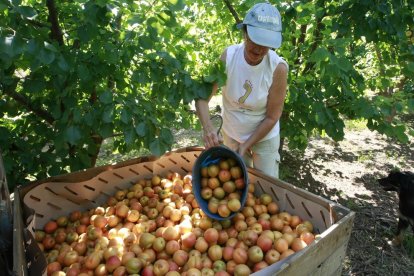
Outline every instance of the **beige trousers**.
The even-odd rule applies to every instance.
[[[266,174],[274,177],[279,178],[279,170],[280,156],[279,152],[280,140],[280,135],[272,138],[255,144],[251,149],[251,153],[247,153],[243,156],[246,166],[254,168],[261,171]],[[228,147],[233,150],[237,150],[239,145],[237,141],[231,138],[223,132],[222,133],[223,135],[224,145]]]

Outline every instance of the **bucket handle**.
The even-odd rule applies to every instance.
[[[216,119],[214,118],[218,118],[220,120],[220,124],[218,129],[217,132],[217,136],[219,136],[223,123],[223,119],[221,115],[217,114],[212,116],[211,115],[210,120]]]

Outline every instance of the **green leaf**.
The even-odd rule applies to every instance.
[[[109,3],[108,2],[107,0],[97,0],[96,3],[99,7],[107,7],[105,6]]]
[[[159,139],[156,138],[156,139],[151,142],[149,147],[152,154],[156,156],[160,156],[165,152],[165,148]]]
[[[414,62],[409,62],[408,61],[407,68],[409,71],[414,73]]]
[[[340,76],[341,74],[340,70],[340,66],[338,66],[338,65],[334,63],[335,64],[330,64],[326,65],[326,73],[324,74],[331,76],[335,78]]]
[[[400,113],[401,112],[402,112],[404,107],[402,103],[401,102],[397,102],[396,101],[395,106],[396,111]]]
[[[68,64],[63,56],[59,56],[58,59],[58,65],[61,70],[65,72],[68,72],[70,69],[69,64]]]
[[[108,104],[112,103],[113,99],[113,95],[111,91],[108,89],[106,90],[104,90],[99,96],[99,100],[104,104]]]
[[[175,25],[175,21],[171,19],[173,19],[174,14],[172,13],[168,10],[163,10],[165,11],[161,12],[158,14],[157,15],[167,27],[171,27]]]
[[[313,62],[327,61],[331,55],[327,49],[320,47],[313,52],[309,60]]]
[[[81,135],[80,131],[77,126],[69,126],[65,131],[65,140],[71,144],[75,146],[80,139],[81,137]]]
[[[410,113],[414,113],[414,99],[408,99],[407,104],[408,109]]]
[[[8,9],[8,6],[6,4],[0,3],[0,12],[2,12]]]
[[[394,127],[394,131],[393,131],[399,141],[403,143],[407,143],[409,141],[408,137],[405,132],[405,126],[401,125]]]
[[[183,0],[168,0],[172,5],[172,9],[170,10],[175,11],[177,11],[182,10],[185,6],[185,4]]]
[[[37,57],[39,61],[43,63],[44,64],[48,65],[52,63],[54,61],[55,57],[55,53],[53,52],[42,49],[39,53],[38,57]]]
[[[208,75],[204,77],[204,81],[210,83],[214,83],[216,79],[216,76],[212,74],[211,74],[209,75]]]
[[[150,82],[150,80],[148,76],[147,77],[147,72],[143,70],[135,70],[132,75],[131,79],[133,80],[131,81],[137,82],[142,84]]]
[[[113,119],[113,111],[111,107],[108,107],[107,109],[106,107],[102,115],[102,119],[104,123],[112,123]]]
[[[161,129],[160,135],[162,139],[165,143],[170,145],[174,142],[174,138],[170,129],[162,128],[164,129]]]
[[[85,43],[87,43],[98,35],[98,29],[95,25],[87,24],[88,25],[81,26],[78,30],[78,35],[81,41]]]
[[[324,112],[322,111],[318,112],[317,112],[315,116],[315,119],[318,124],[319,125],[323,126],[327,124],[328,121],[326,116]]]
[[[86,113],[82,113],[83,117],[83,122],[89,127],[93,127],[95,122],[94,123],[94,118],[92,112],[88,112],[85,114]]]
[[[24,86],[27,92],[36,94],[42,91],[46,88],[46,84],[45,80],[41,79],[27,79],[29,80],[25,81]]]
[[[102,125],[99,129],[99,133],[104,139],[112,136],[113,134],[113,124],[111,123],[105,123],[107,124],[102,124]]]
[[[190,87],[192,84],[193,83],[191,77],[187,74],[185,75],[184,76],[184,83],[185,87]]]
[[[129,145],[133,144],[135,137],[135,131],[132,129],[126,129],[128,130],[124,131],[124,135],[126,144]]]
[[[10,137],[9,132],[7,129],[7,128],[0,126],[0,141],[4,141],[3,142],[8,140],[9,135]]]
[[[28,42],[27,49],[30,54],[34,54],[38,51],[39,47],[39,42],[34,39],[30,39]]]
[[[339,57],[337,60],[337,64],[339,65],[341,70],[345,72],[348,72],[353,69],[353,65],[347,58],[343,57]]]
[[[141,137],[145,137],[147,133],[147,128],[145,123],[144,122],[140,122],[135,128],[136,133]]]
[[[132,118],[131,114],[128,110],[124,109],[121,112],[121,118],[120,118],[123,123],[128,124],[131,122],[131,118]]]
[[[73,114],[72,117],[72,121],[77,124],[80,123],[83,117],[83,115],[82,110],[77,107],[74,107],[72,111],[73,111],[72,114]]]
[[[77,68],[78,77],[83,81],[86,82],[90,80],[91,79],[91,75],[88,68],[83,64],[79,64]]]
[[[12,44],[13,37],[9,36],[10,37],[1,37],[0,40],[0,49],[1,53],[4,53],[10,56],[13,56],[13,48],[11,44]]]
[[[85,167],[90,167],[91,165],[91,159],[88,154],[88,153],[83,151],[79,151],[78,153],[78,157],[82,164],[79,169],[81,169]]]
[[[381,86],[382,87],[386,88],[390,86],[391,83],[389,79],[387,79],[389,78],[385,79],[384,78],[380,80]]]
[[[28,18],[29,19],[34,19],[37,15],[37,14],[36,10],[29,6],[19,6],[14,9],[24,17]]]
[[[193,87],[190,88],[194,91],[195,99],[208,99],[211,94],[213,85],[211,83],[207,83],[201,84],[194,83]]]
[[[138,39],[139,43],[140,46],[145,49],[152,49],[153,47],[153,41],[150,37],[144,36],[143,36]]]
[[[14,36],[10,36],[6,37],[0,37],[0,58],[3,53],[9,56],[10,57],[14,57],[24,52],[26,48],[26,44],[21,38]]]
[[[53,164],[52,165],[49,170],[50,171],[48,171],[50,175],[59,175],[61,172],[61,168],[59,164],[57,163]]]
[[[133,15],[133,16],[129,18],[127,22],[128,22],[128,24],[132,25],[136,23],[141,24],[143,21],[144,20],[142,16],[138,15]]]
[[[58,52],[58,51],[53,44],[47,43],[49,42],[44,42],[44,47],[50,51],[54,52]]]

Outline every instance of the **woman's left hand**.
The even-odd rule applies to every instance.
[[[237,150],[238,154],[243,157],[246,153],[251,153],[250,149],[248,148],[247,147],[243,142],[242,144],[240,144]]]

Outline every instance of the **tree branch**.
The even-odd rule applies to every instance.
[[[59,44],[60,45],[64,45],[63,36],[62,32],[59,25],[58,18],[58,12],[56,8],[54,0],[47,0],[46,3],[47,7],[49,11],[48,22],[52,23],[51,24],[51,33],[50,38],[56,40]]]
[[[324,19],[325,14],[318,18],[316,23],[316,27],[314,31],[314,42],[311,48],[309,56],[316,50],[322,40],[322,34],[321,29],[323,25],[322,22],[323,17]],[[311,70],[315,63],[311,62],[308,62],[305,67],[303,71],[303,74],[305,74],[310,70]]]
[[[41,22],[40,22],[33,20],[27,20],[24,22],[28,22],[30,25],[34,25],[33,26],[42,28],[47,27],[47,25]]]
[[[238,24],[242,22],[239,17],[237,13],[231,4],[229,0],[223,0],[230,12],[232,14],[236,21],[236,24]]]
[[[94,141],[97,149],[95,153],[94,154],[90,154],[91,158],[91,167],[95,167],[97,159],[98,159],[99,154],[102,143],[104,139],[100,136],[92,135],[92,138]]]
[[[407,77],[404,75],[397,85],[397,89],[400,91],[402,91],[407,81]]]
[[[17,79],[12,85],[6,86],[3,87],[3,92],[4,94],[9,96],[26,108],[28,110],[32,112],[44,120],[51,125],[53,125],[54,121],[55,121],[52,115],[45,111],[45,110],[38,108],[31,104],[29,100],[25,96],[20,94],[16,92],[16,88],[18,83]]]
[[[298,65],[300,62],[301,53],[300,49],[300,45],[302,45],[305,41],[306,33],[307,29],[307,25],[301,25],[300,30],[301,30],[301,34],[297,41],[296,46],[297,53],[297,57],[294,63],[296,65]]]
[[[374,43],[375,52],[378,60],[378,64],[380,75],[381,77],[385,77],[386,74],[384,65],[383,58],[381,51],[378,45],[378,43]],[[392,94],[393,90],[392,87],[390,90],[390,87],[386,88],[385,87],[381,90],[381,94],[384,95],[390,96]]]

